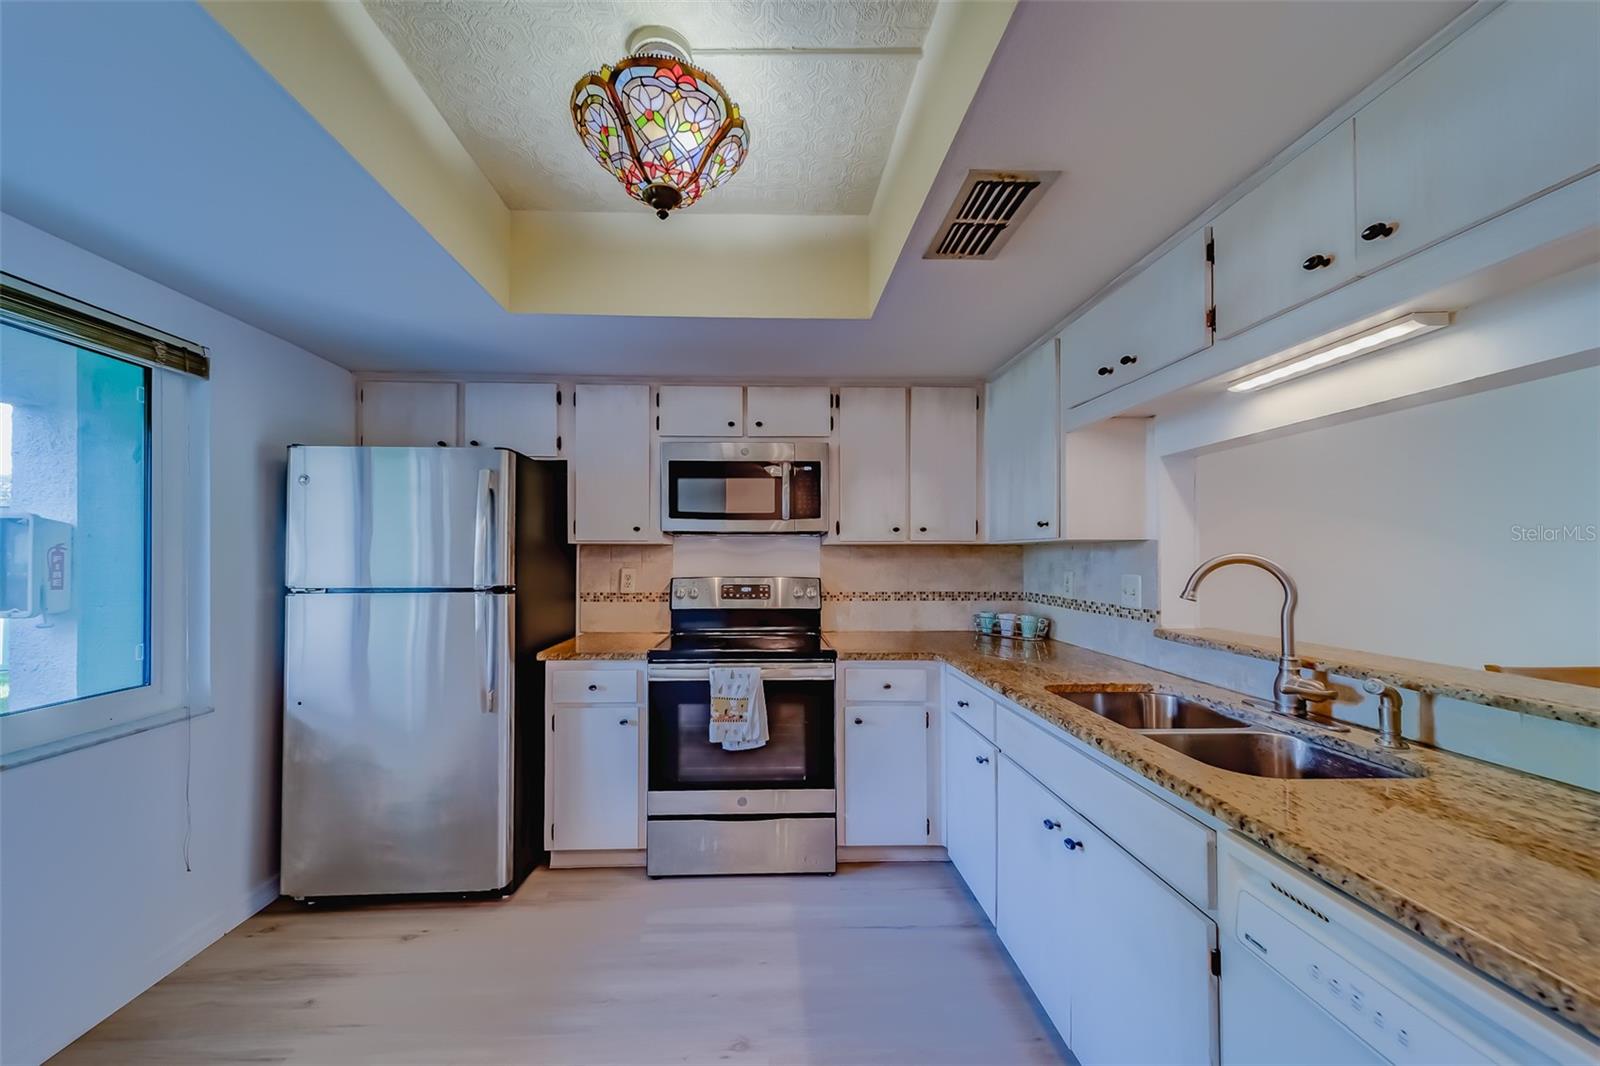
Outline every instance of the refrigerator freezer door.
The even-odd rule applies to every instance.
[[[499,593],[294,593],[286,597],[286,674],[283,772],[282,891],[294,897],[489,891],[510,883],[513,870],[512,839],[513,678],[509,650],[512,598]]]
[[[293,447],[289,449],[286,542],[286,586],[297,589],[464,589],[511,585],[511,501],[514,497],[514,453],[488,448]]]

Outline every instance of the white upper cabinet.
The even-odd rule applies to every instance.
[[[900,388],[840,388],[836,470],[839,487],[838,535],[842,540],[863,542],[907,540],[908,518],[907,390]]]
[[[910,442],[910,539],[917,541],[974,541],[978,534],[978,391],[973,388],[945,387],[918,387],[911,389]]]
[[[505,447],[531,457],[555,457],[558,453],[557,386],[549,384],[502,383],[468,383],[463,386],[464,442],[470,446]]]
[[[736,437],[743,435],[743,389],[739,386],[687,386],[663,385],[657,391],[659,433],[664,436]]]
[[[1355,171],[1354,124],[1346,121],[1223,212],[1212,224],[1215,263],[1213,272],[1217,338],[1231,337],[1262,321],[1323,294],[1355,276],[1355,207],[1351,194]]]
[[[1113,541],[1146,539],[1145,510],[1146,478],[1145,464],[1148,418],[1114,418],[1062,435],[1060,540]]]
[[[1463,230],[1600,164],[1600,6],[1592,3],[1511,3],[1496,9],[1355,115],[1357,256],[1363,271]]]
[[[1207,232],[1203,227],[1111,292],[1065,328],[1060,337],[1061,380],[1065,405],[1072,408],[1208,347],[1212,336],[1206,317],[1210,306],[1210,271],[1206,254]]]
[[[832,431],[832,390],[825,386],[752,386],[747,389],[747,435],[754,437],[828,437]]]
[[[1052,339],[1034,350],[987,386],[984,423],[984,461],[989,540],[1003,542],[1057,539],[1058,439],[1057,365],[1056,344]]]
[[[369,381],[360,386],[361,444],[371,446],[455,446],[458,442],[457,411],[457,385],[453,383]]]
[[[603,542],[655,540],[657,522],[653,517],[650,433],[650,387],[646,385],[578,385],[574,390],[574,440],[569,451],[571,458],[570,476],[573,484],[574,541]]]

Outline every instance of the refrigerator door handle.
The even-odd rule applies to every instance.
[[[492,572],[494,565],[491,556],[494,546],[493,535],[495,498],[497,487],[497,472],[489,469],[479,470],[476,504],[473,578],[474,588],[486,588],[494,586],[497,582]]]
[[[497,709],[497,674],[498,652],[496,637],[496,597],[490,593],[479,592],[474,594],[475,624],[476,635],[484,649],[480,679],[482,710],[487,713],[495,713]]]

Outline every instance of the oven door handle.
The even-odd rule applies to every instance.
[[[757,662],[723,661],[715,664],[720,667],[759,667],[763,681],[784,680],[807,680],[832,681],[836,676],[833,662],[811,663]],[[710,665],[699,663],[651,663],[648,668],[648,681],[709,681]]]

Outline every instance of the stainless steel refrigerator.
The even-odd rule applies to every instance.
[[[542,859],[543,681],[537,651],[572,635],[575,628],[575,551],[567,542],[565,463],[531,460],[499,448],[290,447],[287,499],[282,832],[282,892],[297,898],[380,895],[504,893]]]

